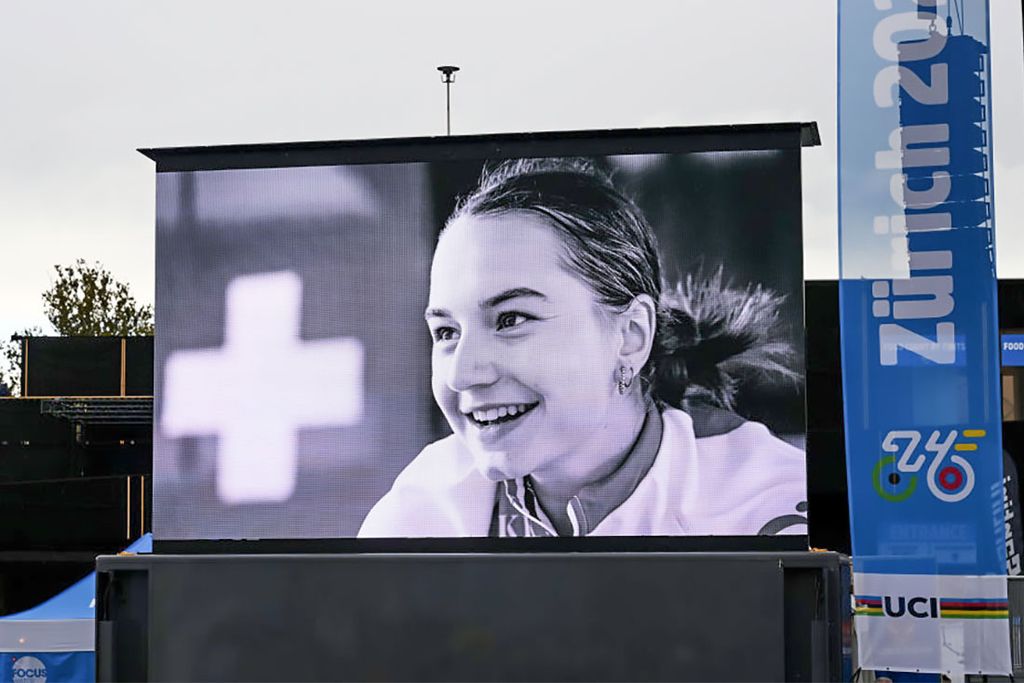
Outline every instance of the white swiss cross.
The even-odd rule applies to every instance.
[[[302,295],[301,279],[294,273],[285,271],[236,278],[227,286],[225,343],[222,348],[173,352],[167,360],[164,377],[161,428],[165,435],[172,438],[215,434],[218,438],[216,479],[218,496],[227,503],[281,502],[288,499],[294,490],[297,471],[297,432],[301,427],[349,425],[360,421],[363,405],[363,346],[354,337],[303,342],[299,337]]]

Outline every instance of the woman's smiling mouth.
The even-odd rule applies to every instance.
[[[483,406],[477,409],[464,413],[471,423],[481,428],[497,425],[517,420],[538,406],[539,402],[531,403],[507,404],[493,404],[489,406]]]

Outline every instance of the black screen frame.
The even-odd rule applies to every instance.
[[[364,164],[432,162],[483,159],[570,156],[598,156],[622,154],[678,154],[695,152],[777,150],[821,145],[817,124],[810,122],[600,130],[405,138],[229,145],[193,147],[139,148],[139,152],[156,162],[156,173],[175,172]]]
[[[156,173],[321,166],[452,161],[479,159],[746,151],[796,149],[821,145],[817,122],[780,123],[543,132],[475,135],[154,148],[139,148],[139,152],[156,163]],[[809,534],[769,536],[666,536],[522,538],[293,538],[153,540],[154,554],[429,553],[686,552],[767,552],[807,551]]]

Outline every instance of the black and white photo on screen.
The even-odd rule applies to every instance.
[[[162,173],[158,177],[158,432],[156,438],[156,532],[163,538],[267,538],[557,536],[632,536],[806,534],[799,149],[571,158],[502,159]]]

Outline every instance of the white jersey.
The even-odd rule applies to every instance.
[[[666,409],[662,411],[663,431],[655,461],[631,494],[588,533],[592,536],[632,536],[806,534],[806,477],[804,452],[773,436],[763,424],[738,420],[728,429],[697,438],[690,415],[678,409]],[[391,490],[373,507],[360,528],[359,537],[488,537],[499,487],[476,470],[472,456],[454,435],[428,445],[397,477]]]

